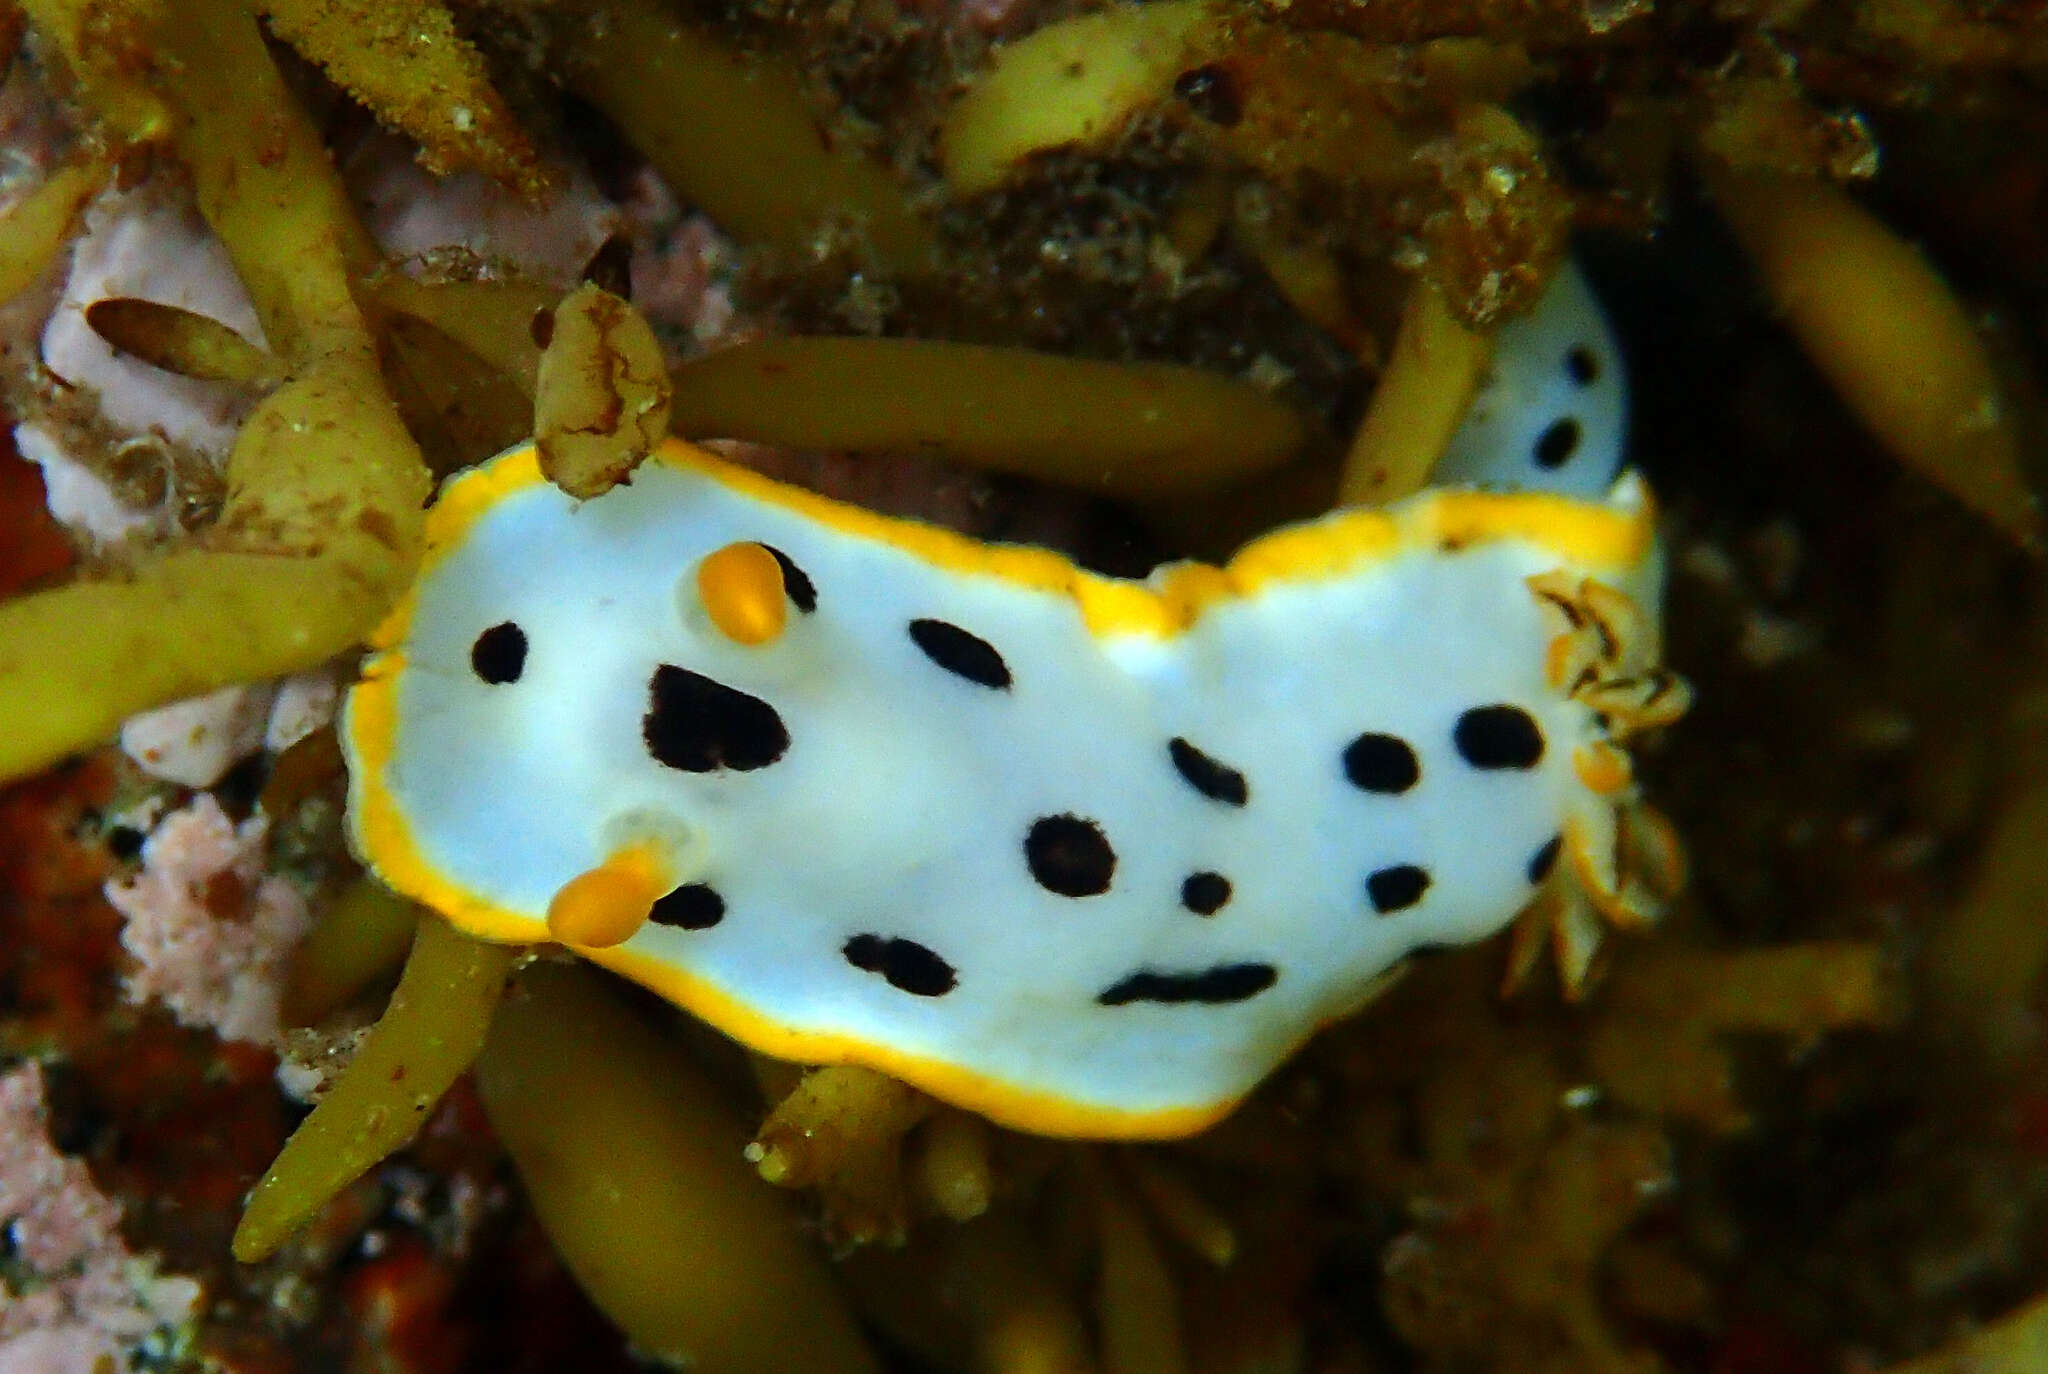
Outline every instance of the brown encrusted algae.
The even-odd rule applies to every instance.
[[[468,167],[484,172],[533,200],[547,193],[550,181],[536,159],[527,136],[491,82],[480,54],[460,33],[448,8],[436,0],[264,0],[262,6],[276,35],[322,67],[332,79],[384,120],[420,142],[424,162],[438,174]]]
[[[221,0],[178,6],[151,34],[160,74],[179,73],[160,93],[178,115],[171,139],[194,176],[201,207],[233,257],[271,340],[292,367],[295,378],[260,405],[239,436],[230,463],[228,505],[201,547],[172,551],[122,581],[83,581],[0,605],[0,715],[16,724],[0,740],[0,776],[21,774],[112,733],[123,717],[166,700],[312,665],[356,643],[401,591],[417,556],[427,473],[377,381],[373,346],[349,290],[350,263],[366,251],[321,143],[286,91],[250,14]]]
[[[668,432],[672,388],[660,347],[648,322],[623,299],[595,285],[586,284],[571,293],[536,323],[545,340],[536,374],[533,425],[541,470],[551,483],[577,499],[595,497],[625,481]]]

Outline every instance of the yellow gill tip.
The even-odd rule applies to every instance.
[[[666,889],[662,867],[644,846],[632,846],[616,852],[598,866],[574,877],[555,893],[548,906],[546,921],[551,937],[564,945],[585,948],[607,948],[623,943],[639,930]]]
[[[713,624],[730,639],[747,646],[762,646],[780,637],[786,627],[789,611],[784,575],[779,561],[763,544],[744,540],[723,546],[705,557],[697,568],[698,593]]]

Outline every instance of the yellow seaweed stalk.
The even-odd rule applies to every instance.
[[[254,411],[229,456],[229,496],[219,525],[123,578],[84,580],[0,605],[0,716],[12,724],[0,742],[0,777],[22,775],[110,735],[126,716],[166,700],[308,667],[357,644],[408,583],[418,556],[427,474],[379,379],[375,347],[350,289],[351,272],[367,265],[374,250],[352,214],[320,140],[286,89],[247,7],[229,0],[191,0],[157,16],[143,10],[105,10],[147,30],[127,37],[153,54],[147,80],[173,116],[170,142],[192,173],[199,207],[228,250],[271,342],[293,377]],[[38,19],[64,9],[54,2],[36,7]]]

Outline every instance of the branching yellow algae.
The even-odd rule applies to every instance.
[[[167,136],[175,119],[164,101],[143,79],[151,66],[152,26],[166,14],[170,0],[21,0],[36,32],[56,49],[90,112],[99,120],[99,131],[119,154],[128,145],[149,145]]]
[[[1237,1255],[1237,1233],[1171,1164],[1163,1152],[1131,1148],[1118,1157],[1133,1187],[1165,1232],[1217,1268],[1227,1267]]]
[[[1492,349],[1491,335],[1468,329],[1453,316],[1440,289],[1420,278],[1412,286],[1389,362],[1380,378],[1345,461],[1340,481],[1339,502],[1345,505],[1379,505],[1404,498],[1422,488],[1462,420],[1484,374]]]
[[[1168,0],[1144,5],[1119,4],[1101,12],[1055,23],[999,49],[992,65],[948,111],[940,139],[946,179],[955,196],[974,195],[997,187],[1017,163],[1034,152],[1078,143],[1091,144],[1115,133],[1127,118],[1167,94],[1177,73],[1191,62],[1199,34],[1216,22],[1208,0]]]
[[[0,219],[0,303],[12,298],[39,280],[56,260],[80,211],[106,181],[107,167],[94,161],[62,168],[14,203]]]
[[[1825,183],[1756,173],[1722,171],[1713,178],[1717,204],[1742,241],[1788,324],[1847,405],[1895,456],[2025,543],[2037,541],[2041,519],[2018,463],[2018,443],[1985,347],[1955,295],[1922,255],[1837,188]]]
[[[994,1186],[990,1155],[991,1129],[985,1118],[958,1109],[940,1108],[924,1126],[919,1135],[913,1163],[915,1178],[922,1200],[941,1216],[955,1222],[969,1221],[984,1214],[989,1208]]]
[[[786,1187],[819,1189],[829,1236],[839,1244],[901,1243],[909,1221],[902,1166],[904,1136],[934,1111],[934,1100],[883,1073],[857,1065],[829,1065],[809,1073],[776,1106],[745,1151],[764,1180]]]
[[[361,876],[343,889],[295,953],[280,1010],[286,1025],[305,1026],[317,1023],[402,966],[421,918],[421,908],[367,876]]]
[[[534,411],[530,389],[429,321],[409,314],[391,313],[383,320],[383,375],[401,416],[436,478],[480,462],[528,438],[533,433]]]
[[[157,31],[159,72],[177,116],[174,143],[192,173],[200,208],[221,238],[248,289],[269,340],[297,378],[259,406],[237,439],[229,464],[229,497],[220,523],[193,547],[175,551],[121,580],[85,581],[0,605],[0,716],[12,726],[0,739],[0,776],[19,775],[110,735],[124,717],[165,700],[309,666],[357,643],[403,589],[416,562],[427,477],[418,453],[383,394],[371,341],[349,291],[349,269],[372,255],[315,133],[292,101],[247,10],[226,0],[195,0],[175,7]]]
[[[531,396],[536,389],[540,349],[534,338],[536,315],[552,308],[561,297],[559,290],[535,283],[516,281],[469,281],[421,282],[395,272],[378,277],[369,287],[370,300],[381,309],[405,315],[430,324],[503,373]]]
[[[1778,1034],[1807,1042],[1831,1030],[1882,1025],[1896,1016],[1899,1003],[1880,948],[1855,941],[1813,943],[1711,954],[1695,951],[1637,955],[1615,970],[1586,1046],[1586,1062],[1613,1101],[1655,1118],[1686,1120],[1722,1133],[1747,1128],[1751,1117],[1737,1090],[1726,1037],[1743,1033]]]
[[[1305,440],[1304,424],[1291,408],[1245,382],[1197,369],[1163,364],[1121,364],[1064,358],[1027,350],[919,340],[850,338],[770,338],[737,345],[685,363],[675,371],[672,429],[688,438],[737,438],[798,447],[879,451],[928,451],[977,465],[1112,495],[1157,495],[1207,490],[1276,466],[1294,454]]]
[[[1083,1155],[1096,1214],[1100,1259],[1096,1295],[1104,1374],[1186,1374],[1189,1363],[1182,1332],[1178,1287],[1138,1207],[1094,1156]]]
[[[812,115],[794,65],[759,56],[741,57],[654,0],[608,0],[602,5],[566,12],[561,30],[573,88],[617,123],[678,193],[739,239],[807,258],[818,248],[820,231],[844,223],[864,245],[878,267],[903,272],[929,267],[937,238],[890,171],[854,147],[836,143]]]
[[[481,56],[457,31],[451,14],[439,0],[260,0],[274,32],[322,68],[382,120],[420,142],[429,168],[442,174],[466,167],[479,170],[534,199],[548,187],[525,133],[490,82]]]
[[[538,964],[524,972],[502,1005],[476,1071],[491,1121],[516,1163],[534,1209],[560,1254],[599,1306],[642,1348],[706,1374],[748,1374],[768,1370],[802,1370],[814,1374],[860,1374],[875,1367],[820,1259],[805,1244],[790,1200],[753,1177],[741,1155],[747,1132],[679,1049],[620,1003],[602,975],[584,967]]]
[[[246,1263],[265,1258],[339,1192],[412,1138],[447,1088],[475,1061],[509,969],[522,950],[469,940],[441,920],[421,920],[411,953],[390,1005],[332,1090],[300,1125],[252,1193],[233,1240],[234,1257]]]

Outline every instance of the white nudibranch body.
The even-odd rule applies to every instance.
[[[487,940],[561,940],[773,1056],[870,1064],[1003,1123],[1049,1134],[1170,1137],[1214,1121],[1317,1028],[1354,1009],[1382,974],[1416,949],[1486,938],[1528,908],[1523,955],[1548,932],[1574,981],[1607,919],[1647,919],[1676,878],[1673,846],[1637,800],[1619,737],[1682,711],[1684,688],[1655,667],[1658,564],[1651,506],[1633,475],[1584,500],[1551,492],[1429,491],[1390,509],[1344,511],[1259,538],[1224,566],[1173,564],[1141,583],[1096,576],[1045,550],[992,545],[834,503],[671,443],[622,487],[581,504],[545,483],[528,447],[451,480],[430,516],[428,559],[415,589],[383,629],[347,714],[353,835],[381,878]]]

